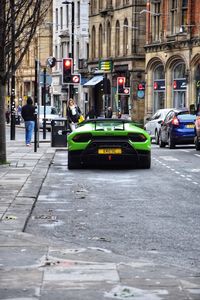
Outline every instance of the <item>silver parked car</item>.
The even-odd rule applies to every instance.
[[[159,144],[159,133],[161,125],[160,124],[161,122],[159,121],[163,121],[165,118],[165,117],[170,110],[172,110],[172,108],[167,108],[165,109],[161,109],[157,110],[155,114],[151,117],[146,119],[147,123],[145,124],[144,128],[150,135],[152,139],[155,139],[156,144]]]
[[[60,119],[60,116],[57,111],[55,107],[49,106],[47,104],[46,109],[46,127],[49,132],[51,129],[51,121],[55,119]],[[40,106],[39,111],[39,128],[43,128],[44,112],[44,106]]]

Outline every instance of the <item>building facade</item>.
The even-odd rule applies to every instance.
[[[53,57],[55,57],[57,62],[55,67],[52,70],[52,81],[51,92],[52,104],[57,107],[64,117],[66,114],[66,104],[71,92],[69,85],[63,85],[62,80],[62,59],[70,57],[73,58],[73,69],[74,73],[80,73],[83,78],[87,72],[88,44],[88,7],[89,5],[87,0],[83,0],[77,1],[78,0],[71,1],[53,0]],[[72,93],[73,91],[73,96],[83,112],[84,110],[84,92],[81,84],[73,87]]]
[[[157,109],[174,107],[179,108],[183,107],[194,108],[200,101],[200,13],[199,15],[200,3],[198,0],[167,0],[153,1],[147,2],[146,15],[146,43],[145,47],[146,53],[146,86],[145,109],[145,116],[147,117],[153,114]]]
[[[48,57],[52,56],[52,7],[50,7],[46,16],[41,25],[37,28],[35,36],[21,64],[18,68],[16,72],[16,96],[15,94],[16,107],[25,103],[27,96],[35,97],[34,96],[35,69],[35,61],[37,60],[40,64],[40,68],[38,71],[40,78],[40,83],[42,77],[43,71],[46,66],[46,62]],[[41,90],[39,90],[40,97],[39,102],[41,102]]]
[[[131,117],[135,120],[141,120],[144,113],[144,91],[138,92],[138,85],[144,82],[145,60],[144,43],[145,45],[145,16],[140,12],[146,8],[146,1],[128,0],[112,0],[107,1],[97,0],[90,1],[89,22],[89,53],[88,68],[91,80],[84,85],[89,94],[89,107],[93,106],[99,116],[104,115],[107,106],[112,106],[114,113],[120,112],[124,117]],[[125,77],[125,85],[130,88],[130,95],[119,95],[117,92],[117,77]]]

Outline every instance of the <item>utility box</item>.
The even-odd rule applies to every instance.
[[[63,118],[59,118],[61,119],[55,119],[51,121],[51,147],[67,147],[67,132],[71,131],[69,129],[69,128],[67,119]]]

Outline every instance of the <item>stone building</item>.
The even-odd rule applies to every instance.
[[[200,4],[199,0],[167,0],[153,1],[147,0],[146,17],[147,30],[146,39],[146,86],[145,109],[145,117],[151,115],[158,109],[163,108],[176,107],[176,108],[196,106],[200,101],[200,16],[199,12],[200,8]]]
[[[34,95],[35,69],[35,60],[38,60],[40,63],[40,71],[38,70],[41,78],[42,76],[43,70],[46,66],[46,62],[48,57],[52,56],[52,8],[51,6],[45,18],[41,24],[37,29],[36,34],[21,64],[18,68],[16,72],[16,93],[15,97],[16,107],[25,103],[27,96],[33,97]],[[41,96],[41,90],[40,93]]]
[[[131,117],[135,120],[142,120],[144,112],[144,90],[138,91],[138,85],[144,82],[145,58],[144,46],[145,42],[145,15],[140,12],[146,8],[146,1],[128,0],[112,0],[107,1],[99,0],[90,0],[89,23],[89,53],[88,68],[91,79],[83,85],[88,90],[89,96],[89,107],[94,106],[96,111],[97,115],[103,115],[107,106],[112,106],[114,112],[120,111],[125,117]],[[126,82],[125,85],[130,88],[130,96],[124,95],[118,95],[117,90],[117,77],[125,77]]]

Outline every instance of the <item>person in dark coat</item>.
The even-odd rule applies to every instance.
[[[31,97],[28,97],[27,100],[27,104],[23,106],[21,111],[21,115],[24,120],[25,124],[25,141],[27,146],[29,146],[31,145],[31,141],[35,124],[35,109],[33,105],[33,102]]]
[[[96,117],[96,115],[94,107],[92,106],[88,112],[85,117],[87,120],[87,118],[91,119],[95,119]]]

